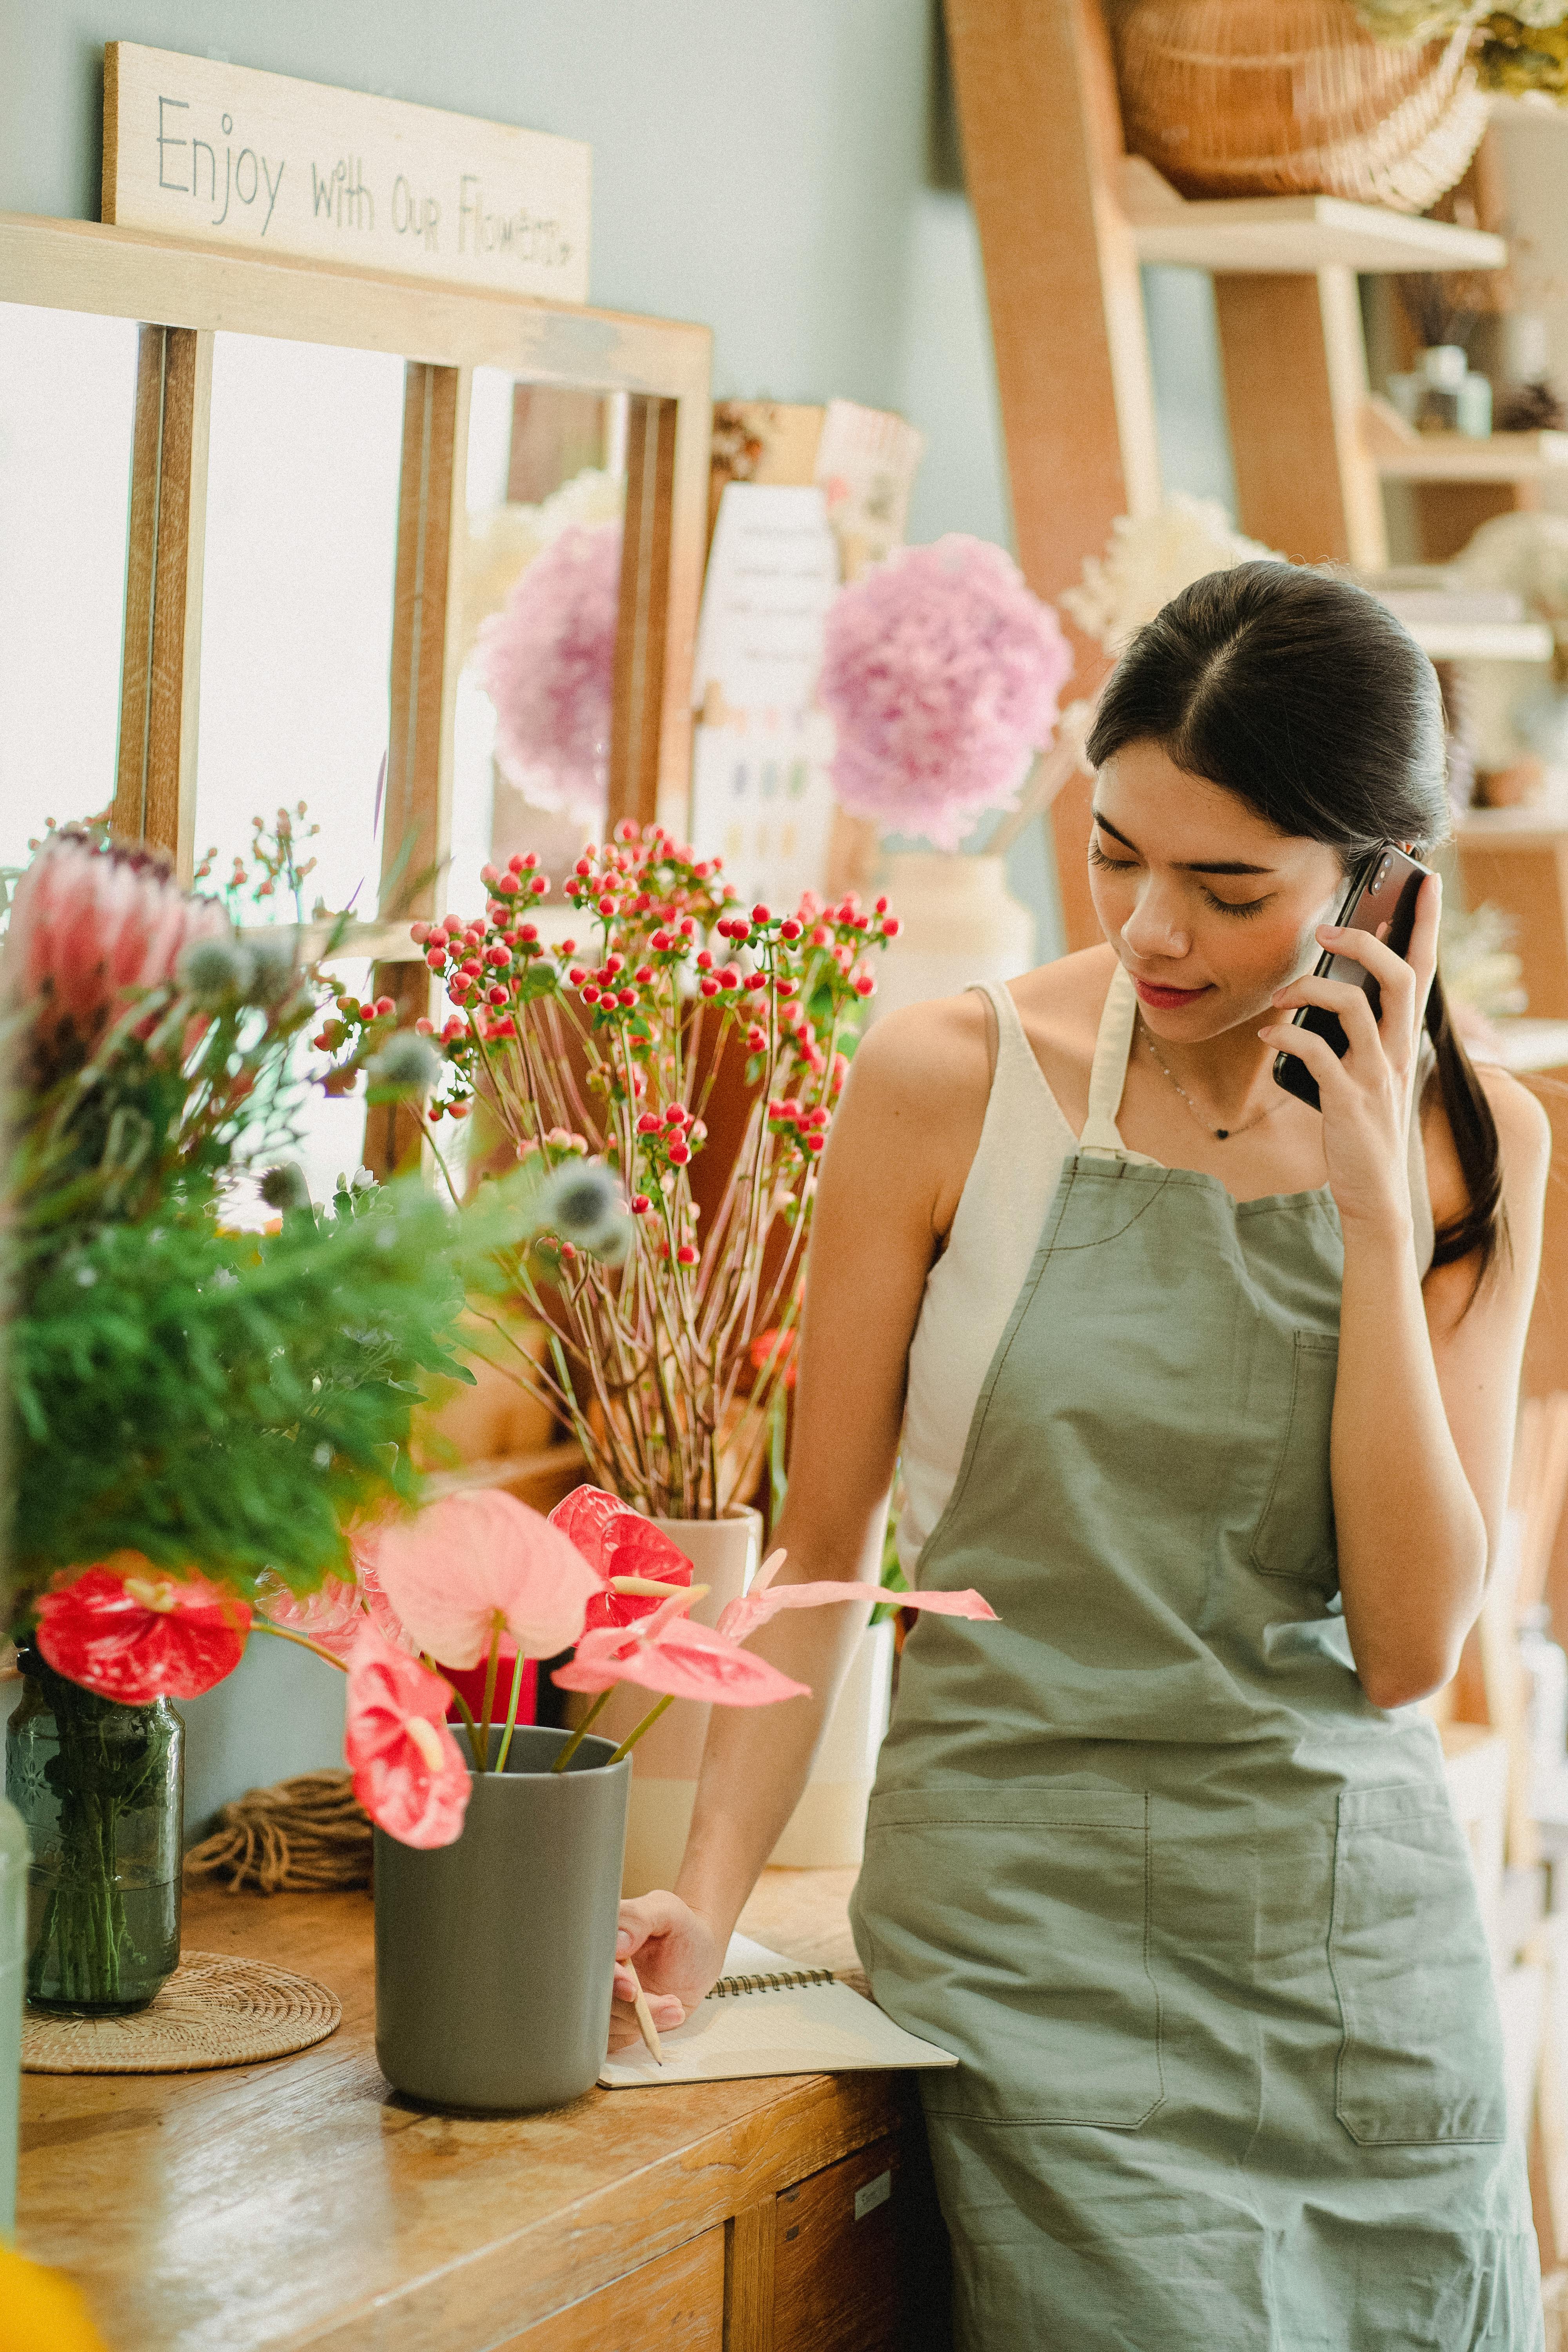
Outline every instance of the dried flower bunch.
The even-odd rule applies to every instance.
[[[1103,557],[1085,559],[1081,585],[1062,592],[1061,602],[1072,618],[1111,655],[1118,657],[1137,633],[1180,591],[1205,575],[1258,559],[1286,560],[1238,532],[1220,502],[1173,493],[1152,513],[1116,519]]]
[[[578,859],[564,891],[583,931],[551,950],[530,915],[548,887],[529,856],[484,869],[485,917],[416,928],[456,1010],[432,1039],[447,1063],[447,1084],[427,1111],[433,1130],[480,1106],[515,1159],[537,1176],[531,1235],[504,1255],[505,1272],[550,1330],[549,1361],[540,1365],[512,1348],[513,1376],[570,1422],[596,1481],[656,1516],[708,1517],[722,1512],[754,1475],[795,1306],[815,1176],[844,1078],[858,1008],[875,986],[867,956],[899,929],[884,901],[867,910],[853,897],[826,908],[809,898],[789,915],[740,904],[715,859],[700,861],[664,831],[628,824]],[[707,1114],[721,1071],[743,1077],[747,1094],[742,1139],[701,1217],[691,1172],[708,1140]],[[341,1042],[358,1053],[366,1007],[339,1007]],[[749,1353],[758,1333],[780,1334],[776,1356],[753,1375]]]
[[[564,810],[585,823],[596,823],[604,811],[607,778],[616,635],[618,621],[622,531],[619,520],[568,524],[516,579],[501,611],[484,619],[478,631],[479,676],[497,711],[496,759],[503,773],[541,810]]]
[[[941,848],[954,849],[979,814],[1011,806],[1032,754],[1048,742],[1057,721],[1058,692],[1072,670],[1072,655],[1052,608],[1034,594],[1011,558],[999,547],[963,534],[949,534],[931,545],[902,550],[842,590],[828,612],[817,692],[838,729],[832,773],[837,796],[850,813],[926,835]]]
[[[1481,87],[1517,96],[1537,91],[1562,103],[1568,100],[1568,0],[1516,0],[1507,8],[1489,7],[1487,0],[1356,0],[1358,16],[1375,36],[1402,45],[1444,37],[1459,27],[1473,27],[1472,55]]]

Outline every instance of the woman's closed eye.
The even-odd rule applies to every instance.
[[[1091,835],[1089,847],[1089,863],[1113,871],[1131,870],[1138,861],[1130,857],[1114,857],[1109,855],[1098,838]]]
[[[1268,893],[1249,901],[1227,901],[1205,887],[1203,894],[1205,900],[1214,908],[1230,915],[1244,918],[1258,914],[1269,904],[1274,893]]]

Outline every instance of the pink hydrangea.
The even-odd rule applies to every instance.
[[[618,614],[622,531],[618,521],[570,525],[519,575],[502,610],[485,620],[479,632],[479,676],[497,714],[496,759],[503,773],[538,808],[563,810],[589,823],[602,816],[606,798],[616,635]]]
[[[1072,670],[1073,656],[1052,608],[1036,596],[1003,549],[963,534],[949,534],[930,546],[904,550],[841,591],[827,614],[818,694],[838,728],[831,773],[837,797],[847,810],[955,849],[977,814],[1008,805],[1024,778],[1028,754],[1047,743],[1057,722],[1059,691]]]

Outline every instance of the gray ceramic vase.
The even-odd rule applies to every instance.
[[[605,2056],[630,1772],[629,1759],[611,1767],[612,1743],[589,1734],[562,1775],[548,1769],[567,1733],[533,1727],[516,1730],[504,1773],[476,1775],[461,1836],[448,1847],[417,1851],[374,1832],[374,1884],[376,2047],[380,2066],[395,2088],[419,2102],[472,2111],[513,2112],[557,2107],[584,2094],[594,2083]]]

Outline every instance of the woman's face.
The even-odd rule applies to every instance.
[[[1268,1014],[1273,991],[1308,968],[1319,954],[1314,928],[1333,917],[1345,887],[1342,857],[1327,845],[1278,832],[1229,791],[1179,769],[1156,742],[1129,743],[1104,762],[1097,776],[1089,857],[1091,894],[1099,921],[1136,988],[1150,1029],[1175,1040],[1200,1042]]]

